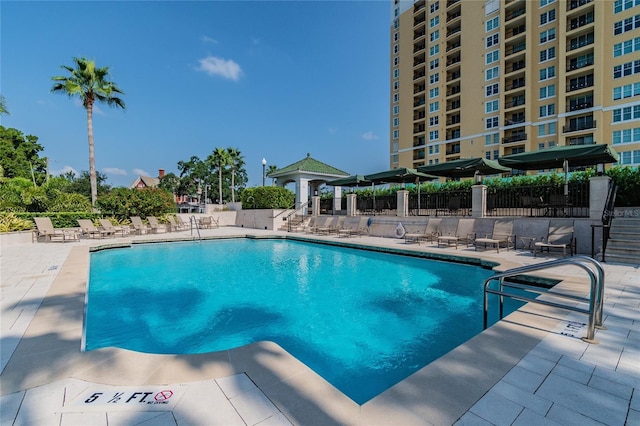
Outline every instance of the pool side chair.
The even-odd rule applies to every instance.
[[[494,222],[494,225],[492,235],[486,235],[485,237],[475,238],[474,243],[476,252],[479,245],[484,245],[485,249],[489,245],[495,247],[498,254],[502,243],[506,248],[508,252],[510,247],[514,243],[515,239],[513,232],[513,220],[505,219],[499,219]]]
[[[77,230],[69,228],[54,228],[50,218],[48,217],[35,217],[34,221],[36,225],[36,240],[38,240],[42,237],[45,243],[55,241],[65,242],[70,241],[79,241],[79,236]]]
[[[147,220],[149,224],[149,231],[154,234],[159,232],[161,226],[158,220],[155,216],[147,216]]]
[[[173,216],[170,215],[166,217],[168,222],[167,227],[167,231],[170,232],[178,231],[179,230],[179,226],[177,222]]]
[[[542,253],[545,249],[548,253],[551,248],[562,249],[564,258],[567,254],[567,248],[569,248],[570,255],[575,254],[577,246],[574,231],[573,222],[570,223],[566,220],[551,220],[549,226],[549,231],[547,237],[543,237],[541,241],[536,241],[534,244],[534,257],[537,257],[538,252]]]
[[[333,216],[326,222],[324,226],[320,227],[316,230],[316,233],[321,234],[327,235],[334,231],[338,225],[338,221],[339,217],[337,216]]]
[[[318,229],[326,227],[331,217],[327,216],[317,216],[313,226],[311,226],[307,227],[306,232],[309,233],[317,233]]]
[[[138,235],[142,235],[144,233],[148,233],[151,229],[141,221],[143,220],[138,216],[132,216],[130,217],[132,228],[131,233]]]
[[[100,229],[94,225],[92,221],[88,219],[76,219],[79,225],[81,230],[80,236],[90,238],[102,238],[106,236],[111,236],[115,234],[107,230]]]
[[[115,236],[119,233],[123,237],[129,233],[131,227],[119,226],[114,226],[109,219],[98,219],[101,228]]]
[[[367,224],[368,220],[368,216],[354,217],[347,217],[344,222],[343,227],[338,230],[337,233],[339,237],[350,237],[354,235],[360,236],[363,235],[368,235],[369,232]]]
[[[413,241],[420,245],[420,241],[426,241],[433,242],[439,235],[439,226],[442,220],[443,219],[437,218],[429,219],[427,223],[423,232],[413,233],[409,233],[405,234],[405,243]]]
[[[447,246],[454,245],[456,250],[458,249],[458,244],[465,243],[467,247],[475,240],[475,233],[473,232],[475,221],[475,219],[459,219],[455,234],[441,235],[437,237],[438,243],[438,247],[442,245]]]

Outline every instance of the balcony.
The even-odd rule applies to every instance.
[[[454,43],[447,43],[446,51],[447,53],[453,50],[461,47],[461,43],[458,41]]]
[[[571,92],[587,88],[593,87],[594,83],[593,81],[593,77],[590,78],[592,79],[588,80],[587,80],[572,82],[568,85],[566,90],[567,92]]]
[[[524,42],[515,44],[506,47],[505,52],[505,57],[507,57],[523,51],[526,50],[526,44],[527,43]]]
[[[505,74],[507,74],[520,70],[524,69],[526,66],[526,61],[524,60],[519,60],[521,61],[514,62],[505,66]]]
[[[425,36],[426,34],[424,27],[417,31],[414,31],[414,41],[415,41]]]
[[[425,63],[426,60],[425,59],[424,55],[420,56],[422,57],[414,58],[413,67],[415,67]]]
[[[503,137],[502,139],[502,143],[505,144],[523,141],[527,141],[527,134],[525,133],[514,133],[507,137]]]
[[[456,72],[448,73],[447,78],[447,82],[452,82],[450,81],[456,80],[461,78],[461,72],[459,71]]]
[[[462,0],[448,0],[446,4],[446,8],[448,8],[460,2]]]
[[[570,41],[567,47],[567,51],[571,51],[576,50],[594,43],[594,33],[589,33],[589,34],[572,39]]]
[[[413,145],[414,147],[423,146],[425,145],[425,138],[424,136],[420,136],[418,137],[414,137]]]
[[[415,134],[420,133],[424,133],[425,129],[425,127],[424,125],[420,125],[418,126],[414,126],[413,133]]]
[[[446,111],[451,111],[456,109],[460,109],[461,105],[460,101],[458,100],[459,101],[454,101],[447,104]]]
[[[505,102],[504,108],[507,109],[517,107],[525,104],[526,100],[527,99],[523,96],[518,96],[520,97],[515,97],[510,99],[510,100]]]
[[[422,41],[422,42],[416,45],[414,45],[413,52],[414,53],[416,53],[424,50],[426,45],[424,41]]]
[[[461,26],[457,26],[457,27],[450,29],[448,29],[446,36],[449,37],[454,35],[460,32],[461,32]]]
[[[524,78],[519,78],[517,79],[513,79],[510,84],[507,84],[505,88],[507,91],[516,89],[522,87],[526,86],[526,82]]]
[[[567,126],[563,126],[563,133],[567,133],[586,130],[593,129],[597,128],[596,127],[596,121],[595,120],[591,121],[571,123]]]
[[[426,6],[426,1],[424,0],[420,0],[414,4],[414,13],[416,13],[425,8]]]
[[[459,114],[453,116],[449,119],[447,120],[446,125],[448,126],[458,124],[461,122],[461,117]]]
[[[414,81],[425,77],[426,74],[423,67],[422,69],[416,70],[414,72],[414,78],[413,76]]]
[[[457,94],[461,92],[461,89],[459,85],[453,87],[449,90],[446,92],[446,96],[451,96]]]
[[[414,86],[414,90],[413,93],[416,94],[420,93],[425,91],[425,85],[423,84],[419,85]]]
[[[523,7],[507,14],[505,18],[505,23],[510,21],[516,18],[525,14],[526,12],[526,7]]]
[[[423,105],[425,105],[425,98],[420,98],[416,100],[415,99],[413,106],[416,107]]]
[[[461,57],[459,56],[455,56],[457,57],[449,58],[447,61],[446,65],[447,67],[452,65],[457,64],[461,62]]]
[[[569,112],[592,108],[593,106],[593,102],[588,100],[586,101],[580,102],[573,103],[575,102],[571,102],[566,111]]]
[[[413,153],[413,159],[414,161],[419,160],[421,160],[425,158],[425,150],[423,149],[418,149],[420,150],[415,150]]]
[[[590,24],[594,22],[594,15],[592,11],[588,13],[583,15],[577,18],[571,19],[568,24],[568,31],[572,31],[582,27]]]
[[[456,12],[447,14],[446,23],[449,23],[454,20],[462,16],[460,11],[456,11]]]
[[[504,126],[510,126],[524,123],[526,120],[524,116],[512,116],[511,119],[505,119],[504,122]]]
[[[594,0],[572,0],[567,3],[567,11],[570,11],[575,9],[592,2]]]
[[[424,111],[416,111],[418,112],[414,112],[413,119],[414,121],[424,119],[426,115]]]
[[[523,24],[522,25],[518,25],[506,31],[505,36],[507,40],[511,38],[520,34],[524,34],[526,31],[526,26],[527,25]]]
[[[451,146],[447,145],[446,151],[446,155],[449,155],[460,154],[460,144],[455,144]]]
[[[594,65],[594,57],[593,53],[592,53],[569,61],[566,71],[574,71],[585,67]]]

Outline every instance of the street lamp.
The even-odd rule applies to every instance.
[[[266,166],[267,162],[265,158],[263,158],[261,164],[262,162],[262,186],[266,186],[265,185],[266,173],[265,175]]]

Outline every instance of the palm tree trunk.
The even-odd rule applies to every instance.
[[[235,167],[236,166],[232,165],[232,170],[231,183],[232,199],[232,203],[235,203],[235,186],[234,181],[235,171]]]
[[[88,101],[86,106],[87,112],[88,135],[89,153],[89,169],[90,175],[91,197],[91,203],[93,208],[95,209],[96,202],[97,198],[97,182],[95,164],[95,154],[93,133],[92,114],[92,109],[93,103],[90,101]]]
[[[222,196],[222,165],[220,162],[219,167],[219,204],[223,205]]]

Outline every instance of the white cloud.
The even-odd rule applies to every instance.
[[[213,56],[208,56],[199,60],[199,66],[197,70],[205,72],[210,75],[216,75],[236,81],[240,78],[242,71],[239,65],[235,61],[228,59],[220,58]]]
[[[368,131],[362,135],[362,138],[366,140],[374,140],[379,139],[379,137],[371,131]]]
[[[125,176],[128,174],[126,170],[118,168],[112,168],[106,167],[102,169],[105,173],[115,175],[120,175]]]
[[[77,170],[70,166],[65,166],[60,170],[50,170],[49,173],[53,176],[57,176],[65,174],[69,172],[71,172],[77,177],[79,176],[79,172]]]
[[[204,34],[201,38],[201,40],[204,44],[205,43],[217,44],[218,42],[217,40],[205,35]]]
[[[150,173],[142,169],[133,169],[133,173],[134,175],[143,176],[152,176]]]

